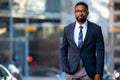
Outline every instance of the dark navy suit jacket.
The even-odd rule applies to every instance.
[[[66,26],[63,31],[63,37],[61,45],[60,59],[62,70],[67,73],[72,75],[73,74],[78,70],[79,62],[80,64],[80,60],[82,57],[83,63],[83,64],[89,77],[94,78],[95,74],[99,73],[102,77],[103,73],[104,67],[104,43],[101,27],[96,24],[89,21],[88,20],[87,29],[86,36],[84,40],[83,44],[81,48],[78,48],[74,40],[74,31],[75,25],[76,23],[74,22]]]

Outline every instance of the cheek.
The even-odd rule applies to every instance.
[[[80,15],[77,13],[75,13],[75,16],[78,17]]]
[[[86,13],[86,15],[87,17],[89,13]]]
[[[87,14],[84,14],[81,16],[86,17],[87,17]]]

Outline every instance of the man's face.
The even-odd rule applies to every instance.
[[[74,13],[77,21],[81,23],[84,23],[86,20],[89,13],[87,9],[84,5],[79,5],[75,7],[75,12]]]

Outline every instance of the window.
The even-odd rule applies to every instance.
[[[114,3],[114,10],[120,11],[120,3],[116,2],[118,3]]]

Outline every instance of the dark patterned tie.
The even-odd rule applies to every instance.
[[[80,30],[78,40],[78,46],[80,49],[83,43],[83,35],[82,31],[83,27],[81,26],[80,25]]]

